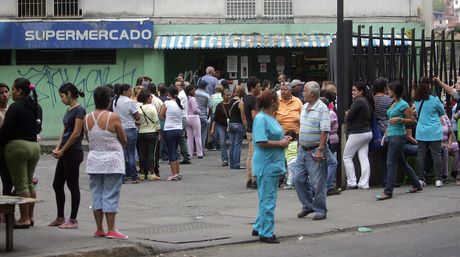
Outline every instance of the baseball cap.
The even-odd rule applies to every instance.
[[[302,85],[305,84],[305,83],[297,79],[295,79],[291,81],[291,86],[294,87],[298,85]]]

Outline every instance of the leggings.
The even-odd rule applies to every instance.
[[[6,162],[9,170],[11,179],[15,189],[17,195],[21,195],[23,193],[28,193],[35,192],[34,186],[32,182],[34,171],[40,157],[40,153],[41,151],[40,146],[37,142],[33,141],[19,140],[13,140],[6,144],[4,149],[5,157]]]
[[[80,164],[83,160],[83,150],[67,150],[64,154],[58,161],[56,168],[53,184],[54,192],[55,190],[57,209],[57,217],[60,218],[66,217],[64,215],[65,198],[64,185],[67,181],[67,185],[71,193],[71,212],[70,219],[76,219],[79,207],[80,201],[79,176],[79,168]]]

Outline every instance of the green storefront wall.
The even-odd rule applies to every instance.
[[[137,77],[145,75],[152,77],[156,83],[164,80],[164,58],[162,52],[151,49],[117,49],[117,59],[116,64],[112,65],[38,65],[32,66],[24,65],[0,66],[1,81],[11,87],[14,80],[19,77],[25,77],[35,84],[39,98],[39,102],[43,109],[43,130],[40,137],[47,139],[55,139],[59,137],[63,129],[62,120],[67,108],[61,101],[58,91],[60,86],[65,83],[70,82],[76,85],[79,89],[85,93],[85,98],[79,98],[79,102],[86,108],[88,112],[94,110],[94,106],[92,94],[95,88],[102,85],[120,83],[135,84]]]

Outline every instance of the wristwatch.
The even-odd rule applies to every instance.
[[[324,151],[324,146],[320,146],[319,148],[318,146],[318,150],[322,152]]]

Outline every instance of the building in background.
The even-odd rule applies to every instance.
[[[43,137],[50,138],[59,136],[60,124],[64,112],[57,91],[60,85],[71,81],[87,94],[84,103],[88,109],[92,108],[91,92],[96,86],[118,83],[134,84],[137,77],[145,75],[152,77],[155,83],[164,82],[168,84],[181,72],[187,80],[194,82],[203,75],[206,67],[210,65],[221,71],[233,84],[244,82],[251,75],[274,81],[278,74],[285,73],[289,79],[320,80],[327,79],[327,49],[335,35],[336,27],[336,0],[172,0],[3,0],[0,12],[0,67],[1,81],[10,83],[18,76],[26,77],[36,84],[44,111],[44,124]],[[354,21],[355,26],[362,25],[365,32],[371,25],[376,32],[382,25],[387,33],[390,28],[412,30],[432,27],[432,0],[389,0],[385,1],[351,0],[345,2],[345,17]]]

